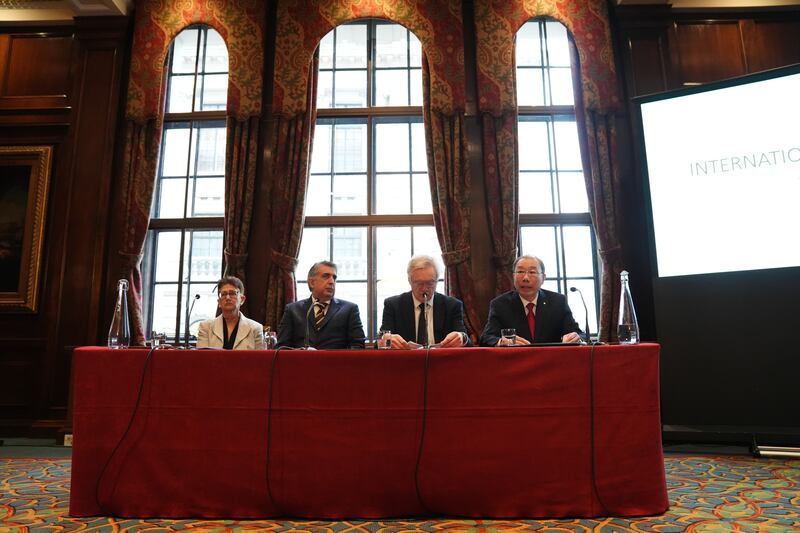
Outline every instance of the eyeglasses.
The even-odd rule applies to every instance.
[[[238,289],[237,291],[224,291],[219,293],[218,295],[219,299],[234,298],[238,297],[239,293]]]
[[[513,273],[518,276],[526,276],[526,275],[531,277],[536,276],[538,276],[542,274],[538,269],[532,269],[530,270],[517,270]]]
[[[420,281],[411,281],[410,284],[414,287],[433,287],[437,285],[438,281],[439,280],[429,280],[427,281],[424,280]]]

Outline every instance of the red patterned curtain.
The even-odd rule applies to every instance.
[[[272,122],[271,146],[273,158],[272,182],[270,195],[270,216],[272,233],[270,266],[267,274],[266,325],[277,328],[285,305],[296,300],[295,272],[304,222],[304,208],[313,136],[316,118],[316,97],[317,61],[312,61],[310,66],[305,107],[306,111],[292,115],[274,114]]]
[[[249,238],[253,209],[255,180],[258,152],[259,117],[253,116],[241,121],[235,117],[229,117],[227,128],[225,184],[225,224],[224,228],[225,242],[225,274],[236,276],[245,281],[245,271]]]
[[[277,324],[285,304],[294,300],[294,271],[302,226],[302,215],[314,114],[309,90],[314,88],[316,70],[307,67],[321,38],[339,24],[362,18],[382,18],[404,25],[420,39],[425,58],[424,107],[430,176],[437,233],[443,250],[452,292],[463,299],[469,312],[467,319],[471,330],[480,331],[473,310],[469,257],[469,218],[464,213],[468,209],[469,181],[465,159],[463,133],[464,101],[464,61],[461,7],[461,0],[314,0],[297,0],[278,3],[275,68],[274,120],[272,218],[275,241],[268,281],[267,324]],[[299,172],[305,173],[302,181],[295,180]]]
[[[227,178],[233,172],[232,183],[226,183],[226,201],[238,204],[232,221],[226,220],[226,250],[235,255],[246,249],[252,206],[252,179],[257,151],[253,140],[257,135],[256,123],[261,111],[261,101],[265,4],[259,0],[141,0],[137,4],[126,111],[126,132],[123,167],[119,178],[121,186],[122,235],[119,256],[119,271],[129,282],[129,307],[132,320],[132,344],[142,344],[144,340],[142,302],[142,280],[140,266],[147,231],[161,140],[164,105],[164,63],[171,42],[180,31],[193,24],[208,24],[217,30],[225,41],[229,51],[228,124],[228,150],[226,164]],[[235,237],[234,242],[228,242],[227,235]],[[233,194],[243,194],[238,199],[232,199]]]
[[[481,330],[481,324],[476,312],[474,286],[470,266],[472,255],[470,245],[470,214],[471,176],[467,159],[463,110],[446,113],[431,106],[431,81],[427,57],[423,56],[423,114],[430,184],[435,225],[446,269],[450,294],[464,302],[466,327],[475,341]]]
[[[523,0],[475,0],[475,19],[477,40],[479,104],[484,126],[484,153],[488,210],[493,223],[494,255],[496,264],[506,266],[516,253],[518,200],[516,194],[518,169],[516,140],[516,102],[514,56],[514,39],[517,31],[528,19],[541,16],[551,17],[564,23],[573,36],[579,57],[580,79],[576,109],[589,204],[602,262],[600,326],[602,340],[610,340],[614,333],[612,326],[617,312],[619,271],[621,266],[621,251],[618,221],[621,215],[618,201],[621,186],[618,173],[614,113],[619,106],[618,91],[607,8],[604,0],[565,2],[554,0],[527,1]],[[498,289],[511,285],[509,268],[508,279],[498,279]]]

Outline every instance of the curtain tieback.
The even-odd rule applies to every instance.
[[[463,248],[456,250],[448,252],[442,252],[442,258],[444,263],[446,267],[453,267],[459,264],[466,262],[470,257],[470,249],[468,246]]]
[[[227,268],[232,268],[238,270],[245,266],[248,255],[247,253],[241,254],[232,253],[226,250],[224,252]]]
[[[292,256],[287,255],[282,253],[275,250],[271,250],[271,259],[272,263],[281,269],[288,272],[293,272],[296,268],[298,263],[298,259]]]

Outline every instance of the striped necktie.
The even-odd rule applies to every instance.
[[[315,311],[315,328],[319,329],[325,317],[325,310],[328,304],[318,301],[314,303]]]

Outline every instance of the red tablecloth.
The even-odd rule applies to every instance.
[[[660,433],[657,344],[628,346],[444,349],[425,351],[280,351],[267,351],[156,350],[143,374],[147,351],[80,348],[73,353],[74,435],[70,512],[73,516],[108,514],[133,517],[172,517],[247,518],[285,516],[328,518],[358,517],[371,518],[434,513],[481,517],[556,517],[653,515],[663,513],[668,506]],[[141,381],[141,400],[132,416]]]

